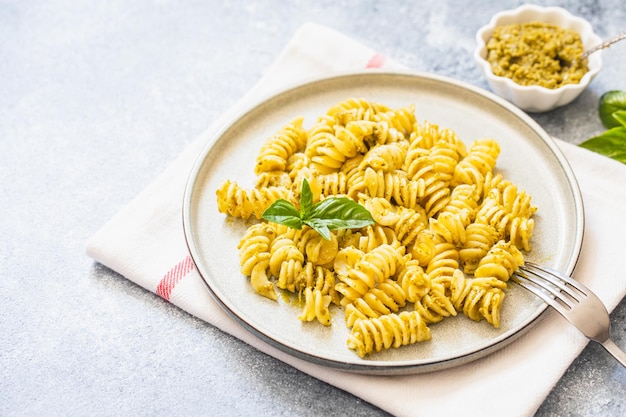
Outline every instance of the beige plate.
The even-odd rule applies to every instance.
[[[298,85],[262,101],[234,119],[216,134],[201,154],[192,170],[184,196],[183,215],[185,234],[192,257],[209,290],[222,307],[246,328],[266,342],[292,355],[315,363],[356,372],[376,374],[404,374],[436,370],[468,362],[501,348],[528,329],[547,307],[515,284],[509,287],[501,315],[501,327],[497,330],[485,322],[473,322],[462,315],[431,325],[432,341],[378,353],[363,360],[346,347],[347,330],[341,308],[334,309],[332,327],[298,321],[301,305],[290,304],[286,296],[275,302],[255,294],[247,278],[240,273],[237,245],[249,223],[220,214],[217,209],[215,191],[227,178],[251,189],[254,181],[253,169],[257,153],[266,139],[296,116],[304,116],[306,127],[331,106],[351,97],[372,100],[393,108],[414,104],[418,121],[428,121],[453,130],[468,144],[476,138],[492,137],[498,140],[502,149],[496,170],[532,195],[534,204],[540,208],[535,218],[533,248],[527,259],[572,273],[581,248],[583,232],[583,209],[581,196],[573,173],[555,142],[526,114],[493,94],[460,82],[429,74],[365,71],[334,76]]]

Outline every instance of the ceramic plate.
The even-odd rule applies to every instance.
[[[343,308],[332,309],[333,326],[325,327],[316,322],[304,323],[297,319],[302,306],[289,302],[289,297],[281,297],[275,302],[256,294],[249,283],[249,279],[240,273],[237,245],[245,230],[252,223],[228,217],[218,212],[215,191],[227,178],[251,189],[254,182],[253,168],[258,151],[267,138],[297,116],[304,116],[306,128],[331,106],[349,98],[364,98],[395,108],[414,104],[417,119],[452,129],[469,145],[476,138],[493,137],[501,144],[501,151],[496,170],[532,195],[533,202],[539,209],[536,215],[532,251],[526,258],[570,274],[573,270],[581,248],[583,232],[583,210],[581,196],[573,173],[555,142],[527,115],[512,105],[484,90],[450,79],[427,74],[367,71],[318,79],[289,88],[258,103],[231,121],[212,138],[192,169],[184,196],[183,209],[184,230],[191,255],[210,292],[223,308],[247,329],[266,342],[292,355],[314,363],[356,372],[375,374],[400,374],[430,371],[458,365],[481,357],[503,347],[527,330],[546,308],[544,304],[516,285],[510,285],[501,313],[501,326],[497,330],[484,321],[474,322],[461,315],[430,325],[433,340],[374,354],[362,360],[346,346],[348,331],[344,323]]]

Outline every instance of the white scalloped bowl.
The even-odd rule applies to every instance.
[[[525,5],[516,9],[504,11],[494,15],[488,24],[480,28],[476,34],[477,46],[474,53],[474,57],[480,69],[484,74],[492,91],[526,111],[533,112],[546,112],[570,103],[579,96],[599,72],[602,66],[601,52],[593,53],[588,59],[588,71],[578,84],[567,84],[555,89],[551,89],[539,86],[523,86],[516,83],[510,78],[494,75],[487,59],[486,43],[491,37],[496,27],[504,25],[535,22],[541,22],[556,25],[565,29],[571,29],[579,33],[585,50],[602,43],[601,38],[595,34],[590,23],[584,19],[573,15],[561,7],[542,7],[534,5]]]

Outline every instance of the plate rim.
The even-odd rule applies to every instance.
[[[478,359],[503,348],[530,330],[545,313],[548,309],[547,304],[540,307],[538,312],[527,324],[489,345],[452,358],[425,363],[417,363],[423,361],[401,361],[394,363],[375,361],[362,364],[345,362],[322,357],[288,346],[257,329],[231,309],[212,288],[200,260],[200,256],[193,240],[191,213],[193,193],[196,181],[206,159],[214,146],[224,134],[238,122],[259,107],[295,90],[322,82],[360,76],[387,77],[402,76],[439,82],[477,94],[502,107],[526,124],[540,137],[553,154],[567,179],[574,202],[576,230],[574,238],[573,252],[563,273],[571,275],[580,257],[584,236],[585,217],[583,199],[577,179],[563,152],[554,139],[529,115],[514,105],[489,91],[469,83],[438,74],[409,70],[367,69],[352,71],[339,71],[329,75],[308,77],[300,81],[289,83],[281,88],[272,90],[242,106],[225,120],[209,138],[194,161],[188,175],[184,190],[181,210],[184,236],[189,253],[204,284],[211,296],[225,312],[248,331],[264,342],[294,357],[316,364],[356,373],[379,375],[413,374],[440,370],[463,364]]]

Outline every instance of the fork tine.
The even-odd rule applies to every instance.
[[[559,292],[554,288],[541,282],[537,279],[527,274],[520,270],[518,270],[512,278],[517,284],[531,292],[543,300],[547,304],[551,306],[562,314],[567,314],[572,309],[572,305],[567,302],[569,301],[559,296]]]
[[[560,280],[559,282],[565,282],[570,286],[576,289],[579,293],[583,295],[587,295],[587,291],[585,287],[581,284],[572,278],[556,270],[549,267],[541,266],[535,264],[530,262],[526,262],[523,267],[545,273]]]
[[[590,289],[568,277],[550,268],[538,266],[529,262],[522,266],[511,276],[512,280],[541,299],[558,312],[567,320],[578,328],[586,337],[599,343],[624,366],[626,366],[626,352],[622,351],[610,338],[610,315],[602,302]]]
[[[587,293],[580,289],[579,285],[574,285],[568,286],[569,282],[563,282],[559,279],[562,278],[550,270],[544,268],[540,268],[532,264],[528,264],[519,268],[517,273],[542,288],[550,290],[553,296],[563,303],[569,308],[572,308],[572,302],[579,303],[582,297],[587,297]],[[577,292],[573,291],[572,286]]]
[[[547,290],[543,290],[531,281],[524,276],[520,275],[518,271],[512,278],[517,284],[531,292],[539,297],[543,300],[548,304],[554,304],[554,299],[546,294]]]

